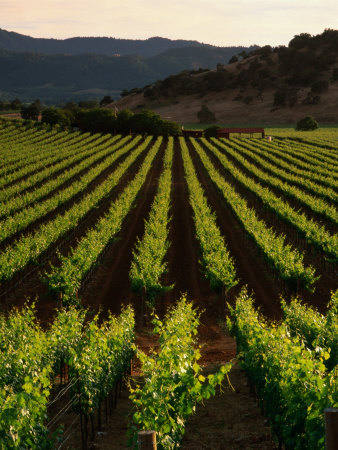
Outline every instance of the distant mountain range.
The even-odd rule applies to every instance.
[[[57,103],[70,100],[97,98],[107,95],[118,97],[121,91],[143,86],[184,70],[194,70],[201,68],[214,69],[218,63],[227,64],[230,58],[239,52],[254,50],[258,46],[244,47],[218,47],[201,43],[196,41],[174,40],[156,37],[145,40],[134,40],[97,37],[79,37],[62,40],[34,38],[0,29],[0,99],[8,99],[18,97],[26,102],[39,98],[48,103]]]
[[[119,39],[110,37],[77,37],[65,39],[57,39],[35,38],[17,33],[0,29],[0,47],[15,52],[31,52],[40,53],[48,55],[55,54],[59,54],[76,55],[86,53],[91,53],[103,55],[112,56],[116,54],[123,55],[137,54],[144,57],[150,57],[174,48],[191,47],[201,47],[212,48],[213,45],[203,44],[196,41],[182,40],[174,40],[158,37],[154,37],[144,40]]]

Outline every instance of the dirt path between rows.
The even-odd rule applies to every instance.
[[[122,304],[127,304],[131,303],[135,306],[136,313],[139,309],[139,299],[131,293],[130,286],[129,273],[131,262],[133,249],[138,238],[142,238],[144,231],[144,220],[147,218],[158,187],[158,180],[163,169],[164,143],[157,154],[145,182],[140,191],[137,197],[136,203],[123,223],[121,232],[118,234],[117,241],[110,246],[101,263],[85,290],[83,297],[84,305],[96,310],[102,308],[116,314],[120,313]]]
[[[226,244],[234,260],[240,282],[235,288],[231,290],[228,296],[230,302],[233,302],[242,285],[248,285],[249,290],[253,290],[255,294],[256,304],[262,308],[262,312],[269,317],[275,319],[279,319],[281,314],[279,306],[278,293],[276,286],[276,280],[273,278],[269,269],[258,253],[255,245],[248,237],[229,206],[225,202],[215,186],[210,179],[204,167],[201,163],[197,155],[190,144],[189,149],[199,180],[203,187],[211,209],[216,213],[216,221],[225,239]]]

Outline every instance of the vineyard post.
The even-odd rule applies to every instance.
[[[101,401],[99,401],[99,404],[97,412],[98,426],[98,430],[100,431],[102,427],[101,420]]]
[[[226,310],[227,296],[227,290],[225,285],[223,285],[222,288],[222,310],[223,308],[222,312],[223,314]]]
[[[58,308],[62,308],[62,302],[63,294],[60,290],[58,293]]]
[[[79,407],[80,423],[81,433],[82,449],[85,450],[87,449],[87,434],[84,429],[85,425],[86,427],[86,422],[84,419],[82,410],[81,399],[81,393],[80,386],[79,377],[77,374],[77,391],[79,402]]]
[[[338,434],[338,408],[327,408],[324,410],[325,420],[326,442],[326,450],[337,450]]]
[[[142,305],[142,312],[141,310],[143,322],[142,325],[145,326],[147,325],[147,290],[145,286],[143,286],[142,291],[142,297],[141,301]]]
[[[156,431],[152,430],[148,431],[140,431],[138,434],[138,450],[157,450],[156,435]]]

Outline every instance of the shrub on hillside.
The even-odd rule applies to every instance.
[[[307,131],[314,130],[318,128],[318,124],[316,120],[311,116],[308,116],[298,121],[296,126],[296,130],[305,131]]]
[[[216,121],[216,119],[215,114],[211,111],[209,109],[206,105],[203,105],[199,111],[197,112],[197,116],[199,120],[200,123],[211,123]]]

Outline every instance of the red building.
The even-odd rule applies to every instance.
[[[253,134],[258,133],[260,133],[262,138],[266,137],[265,136],[265,132],[264,128],[223,128],[218,130],[217,131],[217,137],[220,138],[225,138],[229,139],[231,133],[240,134],[250,134],[250,137],[253,137]]]

